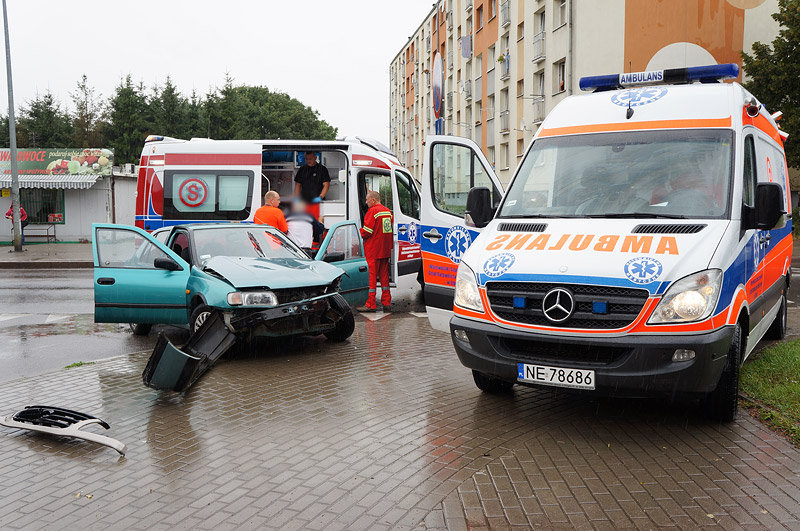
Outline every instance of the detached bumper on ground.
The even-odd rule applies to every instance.
[[[255,335],[280,336],[299,334],[317,334],[333,330],[337,324],[351,309],[345,304],[338,303],[333,295],[287,304],[264,310],[238,311],[229,320],[230,326],[226,325],[222,312],[214,312],[192,336],[183,349],[178,349],[161,333],[142,376],[144,385],[157,389],[181,392],[185,391],[195,382],[235,344],[238,338]]]
[[[492,324],[453,317],[450,323],[451,332],[457,329],[465,330],[469,341],[462,341],[452,337],[455,349],[462,364],[469,368],[502,380],[528,385],[517,380],[519,362],[574,369],[595,370],[596,392],[607,394],[637,395],[646,394],[674,397],[706,394],[715,388],[724,366],[733,331],[733,327],[725,327],[709,333],[688,335],[628,336],[604,338],[573,338],[514,331]],[[690,349],[695,351],[694,359],[687,361],[672,361],[676,349]]]

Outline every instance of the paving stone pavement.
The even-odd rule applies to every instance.
[[[336,345],[317,338],[261,344],[255,353],[220,363],[184,396],[145,389],[140,378],[147,352],[10,382],[0,387],[0,413],[8,414],[30,404],[58,405],[97,415],[112,424],[109,434],[128,444],[128,456],[83,442],[0,428],[0,528],[290,528],[331,529],[531,527],[582,528],[657,527],[800,528],[800,451],[743,412],[731,426],[708,423],[689,406],[670,406],[654,400],[617,400],[520,387],[505,397],[481,394],[456,359],[448,336],[431,331],[425,318],[395,314],[376,321],[359,318],[352,341]]]

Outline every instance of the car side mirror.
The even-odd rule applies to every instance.
[[[329,263],[339,262],[345,259],[345,252],[328,252],[322,257],[322,261]]]
[[[183,269],[176,261],[171,258],[167,257],[159,257],[154,259],[154,267],[158,269],[162,269],[170,271],[180,271]]]
[[[759,183],[756,188],[755,201],[755,214],[756,228],[763,230],[769,230],[782,227],[785,223],[785,217],[786,213],[782,187],[776,183]]]
[[[347,170],[345,169],[341,169],[338,173],[338,178],[339,182],[344,183],[346,183],[347,175]]]
[[[480,228],[485,227],[493,217],[493,213],[491,205],[491,193],[488,187],[474,187],[469,190],[467,198],[465,214],[465,225]]]

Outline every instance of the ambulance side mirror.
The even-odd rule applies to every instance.
[[[491,203],[491,193],[488,187],[472,187],[468,193],[465,214],[465,225],[478,228],[485,227],[493,217],[493,213]]]
[[[347,177],[347,170],[345,169],[341,169],[338,173],[338,178],[339,182],[344,183],[346,183]]]
[[[776,183],[759,183],[756,188],[755,207],[756,228],[763,230],[769,230],[782,227],[785,223],[785,203],[781,186]]]

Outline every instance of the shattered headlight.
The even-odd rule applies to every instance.
[[[649,319],[648,324],[665,324],[697,321],[705,319],[711,314],[716,305],[720,292],[723,275],[720,269],[709,269],[685,277],[673,283],[662,297],[658,305]]]
[[[227,295],[227,301],[230,306],[251,306],[272,307],[278,305],[278,298],[273,292],[269,291],[263,292],[232,292]]]

